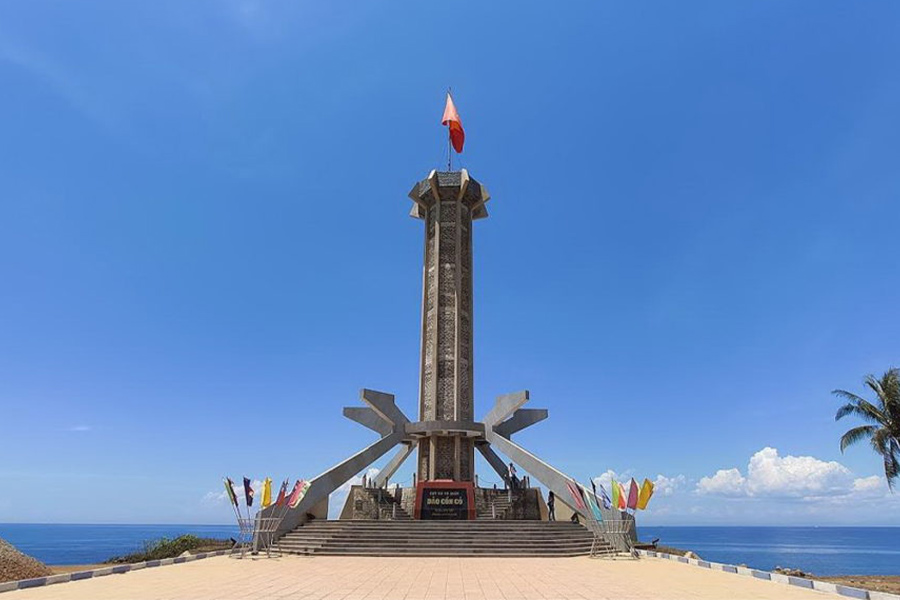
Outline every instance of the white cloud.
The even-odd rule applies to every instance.
[[[601,486],[609,493],[611,489],[610,483],[612,479],[621,482],[628,481],[631,477],[631,472],[627,471],[620,473],[616,473],[614,470],[610,469],[597,477],[593,477],[593,481],[599,486]]]
[[[809,456],[791,456],[779,457],[777,449],[766,447],[752,456],[748,466],[747,487],[748,494],[752,496],[767,495],[799,497],[822,496],[847,493],[852,486],[853,476],[849,469],[835,461],[825,462]]]
[[[697,485],[697,491],[702,494],[707,494],[729,496],[737,496],[744,495],[746,487],[746,480],[737,468],[718,470],[714,476],[701,478]]]
[[[859,500],[861,495],[871,497],[884,495],[886,487],[880,477],[855,478],[850,469],[835,461],[823,461],[811,456],[780,456],[776,448],[765,447],[750,458],[745,476],[736,468],[718,470],[715,475],[700,478],[695,490],[701,494],[731,497],[797,499],[808,501],[817,500],[831,500],[852,497]]]
[[[874,475],[868,477],[855,479],[853,483],[853,492],[854,496],[879,497],[884,496],[888,490],[886,482],[884,478],[879,476]]]
[[[224,489],[220,492],[210,491],[205,494],[202,499],[201,502],[205,504],[219,505],[226,501],[226,493]]]
[[[681,489],[687,484],[687,478],[683,475],[678,475],[674,477],[668,477],[659,473],[654,481],[654,491],[655,495],[670,496]]]
[[[92,427],[88,425],[77,425],[69,428],[68,431],[73,432],[84,432],[91,431]]]

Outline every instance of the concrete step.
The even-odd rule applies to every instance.
[[[433,540],[437,538],[423,533],[409,534],[404,535],[392,532],[367,532],[363,533],[341,532],[296,532],[285,535],[282,539],[311,539],[315,538],[336,540],[343,539],[353,540],[372,539],[394,539]],[[506,534],[480,535],[466,533],[464,534],[444,534],[436,539],[449,540],[484,539],[516,542],[522,540],[535,541],[548,540],[591,539],[590,534],[568,533],[555,535],[550,533],[539,533],[528,535],[510,535]]]
[[[313,521],[283,536],[279,542],[282,551],[300,554],[362,556],[574,556],[587,554],[591,549],[592,536],[584,526],[568,522],[485,520],[464,521],[356,520],[352,521]]]
[[[336,539],[413,539],[432,540],[436,537],[425,532],[410,532],[404,533],[389,531],[390,532],[369,531],[365,532],[335,531],[327,532],[315,531],[301,532],[288,533],[281,539],[309,538]],[[516,535],[500,532],[484,534],[478,534],[470,532],[462,532],[454,533],[446,532],[441,535],[440,539],[454,540],[459,539],[483,539],[513,541],[521,540],[566,539],[591,539],[591,535],[578,532],[534,532],[527,534]]]
[[[296,534],[301,535],[313,534],[320,535],[333,535],[337,534],[355,536],[373,535],[378,536],[406,536],[435,538],[437,533],[441,536],[452,536],[507,537],[514,539],[533,537],[558,537],[575,536],[590,537],[590,533],[586,531],[568,530],[549,530],[545,531],[535,530],[491,531],[463,530],[446,530],[442,531],[426,530],[379,529],[375,528],[359,529],[327,529],[323,528],[292,532],[286,535]]]
[[[385,544],[381,545],[332,545],[312,546],[281,544],[280,547],[285,550],[294,550],[313,553],[328,550],[347,552],[375,552],[388,550],[392,551],[415,552],[439,552],[452,553],[476,551],[481,552],[494,551],[498,553],[522,552],[551,555],[561,553],[590,551],[591,543],[554,546],[537,546],[531,547],[482,544],[478,545],[472,544],[453,546],[434,544],[424,545]]]
[[[590,533],[586,531],[570,530],[514,530],[510,531],[446,530],[408,530],[392,528],[380,529],[376,528],[356,529],[329,529],[322,528],[291,532],[287,535],[300,534],[333,535],[337,534],[355,536],[373,535],[378,536],[417,536],[433,538],[438,534],[442,536],[468,536],[491,537],[500,536],[515,539],[530,537],[545,537],[578,536],[590,537]]]
[[[323,531],[334,529],[357,531],[363,529],[371,529],[401,531],[589,531],[586,527],[574,524],[556,525],[542,521],[448,521],[443,525],[426,525],[421,521],[349,521],[343,525],[318,525],[310,524],[304,525],[302,529],[319,529]]]
[[[464,551],[454,552],[414,549],[407,551],[388,549],[379,549],[370,551],[352,550],[336,550],[324,548],[313,552],[297,552],[284,548],[283,552],[293,554],[311,554],[325,556],[360,556],[383,557],[446,557],[459,556],[482,557],[529,557],[533,558],[552,557],[574,557],[587,555],[590,551],[589,547],[582,550],[568,552],[540,553],[519,550],[507,551],[486,550],[482,551]]]
[[[283,539],[279,542],[284,545],[312,545],[347,546],[398,545],[405,546],[428,545],[438,545],[442,547],[459,546],[505,546],[518,547],[523,545],[549,547],[555,547],[590,544],[592,539],[542,540],[527,540],[528,544],[523,544],[518,540],[508,540],[504,539],[492,540],[486,540],[477,538],[452,540],[444,539],[438,540],[393,538],[395,539],[379,539],[375,538],[363,539]]]
[[[508,520],[504,521],[450,521],[407,521],[402,523],[388,519],[378,520],[368,520],[361,519],[353,521],[311,521],[302,527],[361,527],[365,526],[386,527],[409,527],[443,529],[454,527],[477,529],[496,527],[503,529],[526,528],[530,527],[553,528],[568,528],[573,527],[587,532],[587,528],[569,521]]]

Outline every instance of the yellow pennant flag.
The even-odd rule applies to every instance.
[[[264,480],[263,484],[262,507],[265,508],[271,505],[272,501],[272,480],[268,477]]]
[[[643,510],[645,509],[654,491],[654,485],[650,480],[645,478],[642,485],[639,495],[637,504],[637,508]]]

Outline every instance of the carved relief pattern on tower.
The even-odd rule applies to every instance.
[[[420,443],[418,446],[419,453],[418,468],[418,475],[420,479],[425,480],[429,479],[430,444],[426,443]]]
[[[474,460],[474,445],[472,440],[466,439],[462,439],[460,442],[461,446],[460,451],[460,478],[465,481],[469,481],[473,479],[472,461]]]
[[[456,304],[455,299],[455,289],[454,280],[455,270],[452,266],[441,264],[441,276],[439,282],[439,287],[438,291],[440,295],[439,299],[441,310],[453,310]]]
[[[434,367],[436,360],[434,354],[434,337],[437,333],[433,315],[436,310],[437,300],[437,292],[436,271],[432,266],[434,262],[436,226],[436,214],[434,210],[428,210],[426,216],[425,264],[424,283],[425,288],[424,299],[424,317],[422,341],[423,349],[423,359],[421,379],[420,402],[420,418],[433,420],[435,411],[434,386]]]
[[[474,420],[472,377],[472,287],[471,272],[472,216],[484,217],[481,185],[469,178],[464,194],[460,194],[464,174],[439,172],[431,179],[419,183],[415,189],[417,207],[413,215],[425,220],[425,249],[421,380],[419,420]],[[430,479],[459,477],[470,481],[474,473],[474,445],[472,440],[440,435],[432,438],[432,442],[419,445],[419,475]]]
[[[432,478],[439,479],[454,479],[454,457],[455,443],[453,437],[442,436],[436,437],[437,452],[435,458],[435,472]]]
[[[436,420],[454,420],[454,394],[453,385],[456,368],[453,360],[449,359],[441,359],[438,364],[437,405]]]

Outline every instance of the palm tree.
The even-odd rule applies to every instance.
[[[890,368],[880,379],[869,374],[863,382],[874,392],[876,399],[874,404],[850,392],[843,390],[835,390],[831,393],[849,402],[839,408],[834,419],[839,420],[848,415],[857,416],[870,424],[855,427],[846,432],[840,439],[840,447],[843,454],[845,448],[863,439],[869,439],[873,448],[883,459],[885,474],[889,488],[893,491],[894,482],[900,475],[900,368]]]

